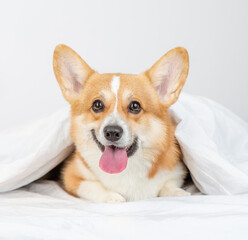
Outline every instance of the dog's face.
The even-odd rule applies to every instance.
[[[176,101],[187,77],[188,69],[188,56],[187,51],[183,48],[177,48],[170,51],[165,55],[152,67],[147,71],[139,75],[119,74],[100,74],[92,70],[73,50],[63,44],[56,47],[54,54],[54,71],[65,99],[71,104],[71,136],[76,146],[83,156],[85,151],[90,157],[92,151],[92,157],[96,151],[102,154],[99,160],[99,165],[102,170],[109,173],[118,173],[122,171],[126,168],[128,158],[132,157],[138,154],[158,156],[161,149],[166,147],[168,135],[170,134],[171,125],[169,119],[167,108]]]

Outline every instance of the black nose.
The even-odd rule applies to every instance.
[[[104,135],[106,139],[112,142],[118,141],[122,136],[123,132],[123,129],[121,127],[117,126],[106,126],[103,131],[104,131]]]

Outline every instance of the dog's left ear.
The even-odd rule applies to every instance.
[[[168,52],[157,61],[146,73],[151,80],[153,85],[157,91],[158,94],[162,102],[168,106],[176,102],[178,98],[187,77],[188,73],[189,63],[189,59],[188,55],[187,50],[181,47],[173,49]]]

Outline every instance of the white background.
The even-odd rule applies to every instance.
[[[244,119],[248,121],[248,1],[218,1],[214,0],[202,1],[176,1],[165,1],[161,0],[143,1],[128,0],[122,1],[96,1],[92,0],[84,1],[30,1],[0,1],[0,113],[0,130],[11,126],[30,122],[40,117],[54,112],[67,104],[63,98],[54,76],[52,68],[52,57],[55,46],[60,43],[67,44],[79,53],[82,57],[92,68],[101,72],[116,72],[139,73],[147,69],[167,51],[175,46],[183,46],[188,49],[190,57],[190,72],[184,91],[192,94],[205,96],[213,99],[227,107]]]

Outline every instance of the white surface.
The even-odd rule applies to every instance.
[[[247,224],[248,220],[248,195],[224,196],[207,196],[173,197],[159,198],[142,201],[116,204],[92,204],[68,195],[59,187],[53,182],[44,182],[34,183],[25,188],[8,193],[0,194],[0,239],[23,240],[47,239],[55,240],[74,239],[72,240],[83,239],[92,240],[94,239],[119,240],[155,239],[212,240],[247,240],[248,232]]]
[[[66,109],[59,111],[48,117],[39,120],[39,121],[29,125],[4,131],[0,133],[0,192],[7,191],[21,187],[40,178],[52,169],[68,156],[73,150],[72,142],[69,136],[70,120],[69,110],[67,107]]]
[[[184,91],[217,100],[246,120],[248,120],[248,78],[248,16],[247,12],[248,1],[216,0],[203,1],[191,0],[186,1],[142,0],[132,1],[107,0],[67,1],[63,0],[45,1],[10,0],[0,2],[0,27],[1,31],[0,58],[0,107],[1,111],[0,130],[20,123],[31,122],[41,116],[49,114],[66,105],[63,99],[53,73],[52,66],[52,56],[55,46],[60,43],[67,44],[78,52],[89,64],[92,68],[102,72],[118,72],[139,73],[149,68],[161,56],[170,49],[177,46],[183,46],[188,49],[190,57],[190,72]]]
[[[178,124],[176,131],[176,136],[180,144],[184,157],[184,161],[189,169],[195,184],[203,193],[210,194],[233,194],[248,193],[248,124],[223,107],[208,99],[182,94],[177,103],[173,106],[171,110]],[[38,122],[20,129],[19,131],[15,129],[0,134],[0,192],[8,191],[25,185],[39,178],[44,175],[67,156],[71,150],[71,141],[69,137],[69,114],[68,107],[46,118],[42,119]]]
[[[184,94],[180,96],[178,102],[170,109],[178,123],[175,134],[184,155],[184,161],[189,169],[194,182],[200,190],[206,194],[227,194],[248,193],[248,124],[239,118],[227,109],[211,100],[201,97],[197,97]]]

